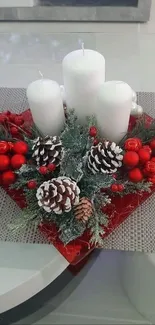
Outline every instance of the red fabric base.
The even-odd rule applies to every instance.
[[[39,226],[40,231],[45,235],[48,239],[68,261],[70,264],[75,265],[80,262],[83,260],[83,264],[88,255],[95,247],[90,246],[89,242],[90,236],[87,230],[82,236],[65,246],[63,244],[59,239],[57,230],[54,224],[48,224],[44,223]],[[107,228],[105,228],[105,233],[104,238],[106,237],[127,218],[134,210],[148,198],[150,197],[155,190],[155,185],[153,185],[151,194],[146,192],[135,194],[129,194],[122,198],[120,197],[116,197],[112,198],[111,204],[105,209],[105,213],[107,213],[109,217],[109,223]],[[5,189],[12,199],[16,201],[20,208],[25,208],[26,204],[23,193],[20,189],[20,191],[8,190],[6,187]],[[29,110],[24,114],[29,124],[32,120]],[[130,120],[129,126],[130,130],[136,123],[135,118],[132,117]],[[151,117],[147,116],[147,125],[152,121]]]

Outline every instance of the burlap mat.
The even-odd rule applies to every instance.
[[[114,249],[132,251],[155,252],[155,194],[154,194],[144,203],[120,226],[105,240],[105,249]],[[4,191],[0,187],[0,241],[8,241],[34,243],[47,243],[46,238],[42,236],[38,230],[31,227],[27,229],[20,231],[13,236],[7,225],[13,221],[20,214],[20,210],[12,200],[8,197]],[[6,110],[8,109],[16,112],[20,112],[26,110],[28,106],[24,89],[12,89],[0,88],[0,110]],[[138,93],[138,102],[150,116],[155,117],[155,93],[143,93]]]

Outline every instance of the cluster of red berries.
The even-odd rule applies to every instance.
[[[144,178],[151,182],[155,185],[155,157],[153,157],[153,155],[155,148],[155,139],[152,139],[152,141],[146,145],[142,145],[142,141],[138,138],[128,138],[125,143],[124,148],[126,151],[123,158],[123,162],[125,166],[129,168],[128,176],[130,181],[135,182],[139,182],[143,180]]]
[[[97,128],[95,126],[91,126],[89,130],[89,134],[93,139],[94,137],[93,144],[95,147],[100,141],[97,137]]]
[[[43,166],[39,167],[39,170],[38,170],[40,174],[45,175],[50,172],[52,172],[56,169],[56,165],[52,163],[47,166]],[[30,180],[29,182],[28,180],[27,187],[30,189],[35,189],[37,186],[37,182],[34,180]]]
[[[112,184],[110,188],[112,192],[120,192],[124,191],[124,185],[123,184],[119,184],[115,183],[113,184]]]
[[[39,169],[40,174],[45,175],[49,172],[53,172],[56,168],[56,165],[52,163],[47,166],[41,166]]]
[[[16,175],[14,171],[15,170],[19,169],[22,165],[26,163],[26,159],[25,155],[27,154],[28,150],[28,144],[23,141],[17,141],[16,143],[5,141],[0,141],[0,179],[2,184],[5,185],[9,185],[15,182],[16,178]]]
[[[21,114],[16,114],[9,112],[11,111],[8,111],[0,113],[0,124],[2,124],[9,132],[12,136],[13,137],[19,137],[21,134],[21,129],[23,128],[24,124],[24,120]]]

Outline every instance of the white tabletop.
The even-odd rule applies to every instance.
[[[68,262],[63,257],[52,245],[38,244],[28,244],[5,242],[0,242],[0,313],[8,310],[20,304],[28,299],[43,289],[62,273],[68,266]]]

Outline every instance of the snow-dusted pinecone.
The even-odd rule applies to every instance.
[[[116,143],[112,142],[113,143],[106,141],[104,143],[100,143],[95,146],[92,146],[88,154],[87,163],[88,168],[94,173],[94,174],[98,172],[110,174],[110,173],[114,173],[116,172],[118,168],[122,166],[123,155],[121,154],[122,150]]]
[[[61,214],[64,212],[69,212],[72,208],[75,205],[79,203],[79,198],[80,190],[75,181],[74,181],[67,177],[57,177],[59,178],[54,178],[48,181],[46,181],[39,187],[37,191],[36,196],[38,200],[38,205],[44,208],[45,211],[49,212],[53,211],[57,214]]]
[[[76,219],[83,222],[84,223],[86,223],[88,221],[89,217],[91,217],[93,213],[92,203],[91,202],[88,198],[84,197],[82,197],[79,202],[74,208],[74,214]]]
[[[38,167],[43,166],[47,166],[47,165],[52,163],[56,165],[57,166],[59,166],[60,163],[63,155],[63,150],[62,143],[59,137],[57,136],[46,136],[45,138],[37,137],[33,142],[34,144],[32,148],[33,152],[32,156],[36,163]]]

